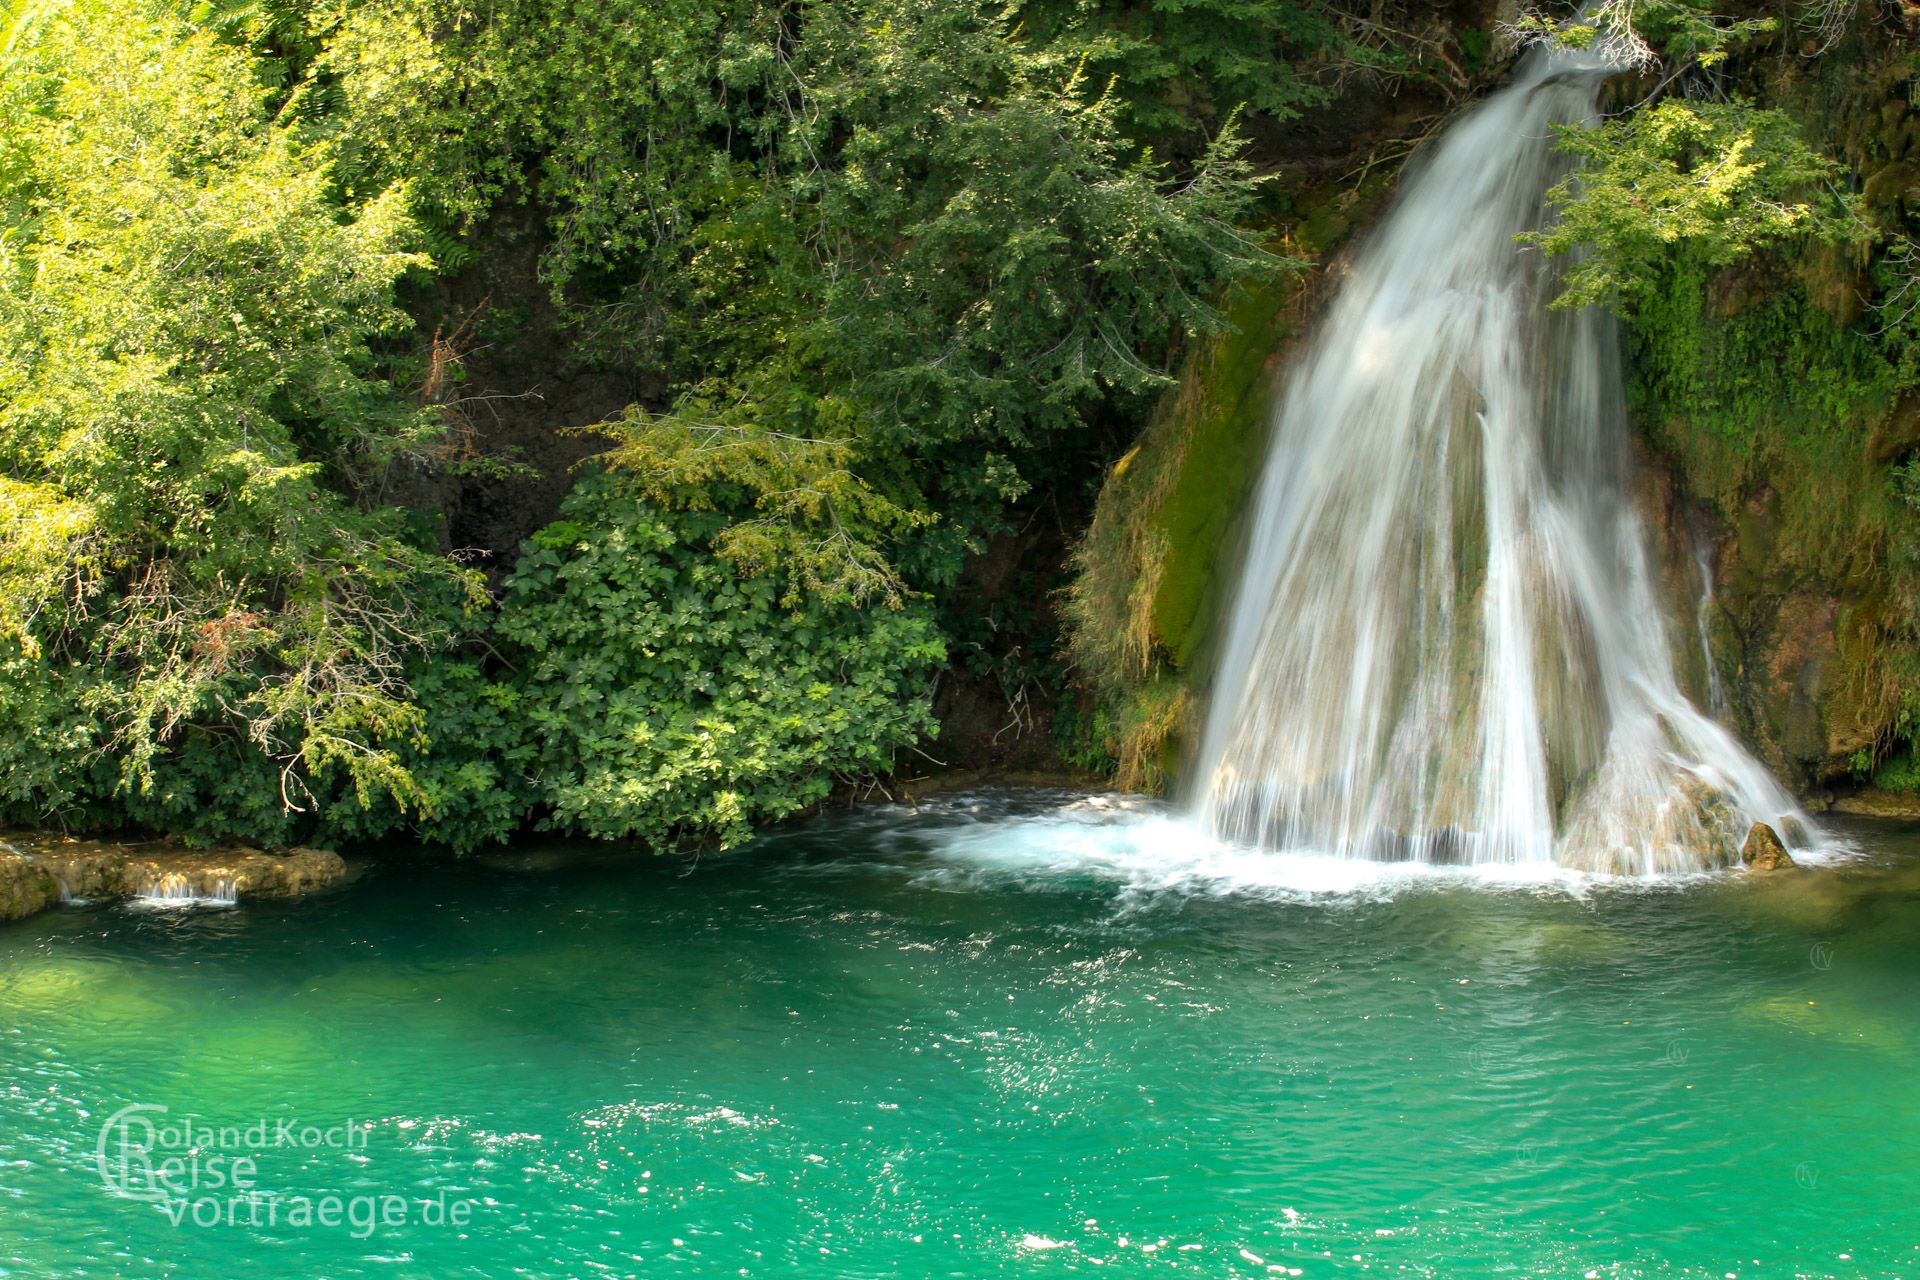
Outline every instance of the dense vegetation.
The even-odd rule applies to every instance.
[[[1008,5],[752,0],[348,0],[11,0],[0,5],[0,821],[263,841],[372,838],[403,829],[462,850],[530,826],[650,843],[728,842],[853,780],[884,775],[936,733],[932,691],[950,666],[1022,690],[1044,668],[1070,759],[1157,777],[1115,729],[1130,717],[1170,742],[1181,700],[1127,609],[1078,592],[1080,679],[1101,684],[1100,653],[1154,689],[1144,711],[1064,689],[1069,658],[1048,640],[1043,599],[977,599],[967,567],[1036,520],[1078,511],[1194,353],[1233,390],[1221,424],[1256,420],[1257,380],[1218,353],[1264,356],[1282,281],[1328,237],[1302,228],[1303,209],[1349,206],[1375,161],[1317,194],[1262,181],[1301,114],[1463,75],[1491,48],[1487,24],[1436,17],[1429,6],[1308,0],[1024,0]],[[1640,398],[1705,499],[1733,520],[1758,481],[1813,465],[1829,486],[1777,486],[1823,572],[1886,564],[1874,605],[1871,769],[1920,710],[1920,480],[1900,448],[1867,469],[1840,463],[1913,381],[1906,179],[1857,189],[1872,147],[1841,104],[1848,56],[1910,79],[1876,14],[1844,7],[1615,0],[1599,21],[1641,67],[1630,110],[1566,140],[1587,162],[1542,250],[1576,256],[1566,302],[1615,306],[1632,329]],[[473,329],[512,326],[537,300],[572,359],[661,389],[586,427],[606,446],[512,563],[474,564],[419,481],[513,473],[517,457],[479,455],[456,388]],[[1190,625],[1208,606],[1198,574],[1230,521],[1208,480],[1181,487],[1167,469],[1186,561],[1161,612]],[[492,297],[459,314],[444,302],[531,226],[540,299]],[[1515,35],[1582,42],[1593,32],[1540,13]],[[1840,486],[1849,524],[1814,527]],[[1225,466],[1245,448],[1202,441]]]
[[[1272,121],[1325,101],[1349,76],[1391,74],[1407,59],[1374,22],[1319,3],[1207,0],[1169,6],[530,0],[475,7],[452,0],[13,1],[0,19],[0,820],[270,841],[377,835],[404,825],[459,848],[532,824],[656,843],[737,839],[751,822],[792,811],[931,734],[930,686],[969,609],[940,595],[1035,486],[1084,485],[1085,461],[1150,406],[1187,338],[1221,323],[1211,301],[1224,283],[1283,266],[1240,228],[1259,196],[1237,125],[1241,104]],[[540,275],[569,346],[604,365],[643,369],[665,393],[595,427],[613,446],[519,559],[486,577],[449,544],[437,512],[391,498],[419,474],[513,469],[515,458],[476,458],[450,383],[461,371],[444,316],[423,314],[432,279],[456,276],[489,253],[491,227],[514,208],[534,211]]]

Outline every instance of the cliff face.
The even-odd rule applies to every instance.
[[[1920,118],[1915,115],[1911,14],[1859,17],[1844,42],[1815,58],[1795,40],[1783,40],[1752,74],[1759,100],[1788,111],[1806,138],[1842,166],[1843,180],[1881,239],[1840,248],[1794,245],[1721,270],[1676,267],[1664,302],[1628,323],[1631,391],[1638,407],[1653,518],[1675,609],[1691,611],[1712,588],[1698,617],[1706,637],[1687,652],[1696,697],[1722,696],[1724,717],[1786,782],[1817,801],[1866,783],[1911,792],[1920,783],[1911,748],[1920,669],[1919,491],[1913,486],[1920,426],[1913,357],[1902,333],[1912,279],[1910,253],[1900,247],[1920,209]]]

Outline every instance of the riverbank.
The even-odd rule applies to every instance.
[[[0,922],[23,919],[67,901],[124,898],[142,898],[169,901],[235,901],[242,896],[273,899],[302,897],[337,885],[347,877],[348,865],[335,851],[297,847],[276,854],[241,846],[196,851],[168,841],[120,843],[82,839],[46,832],[0,831]]]

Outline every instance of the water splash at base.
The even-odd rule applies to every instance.
[[[132,905],[143,908],[178,909],[201,907],[230,907],[238,905],[237,887],[232,879],[218,879],[209,884],[177,874],[169,874],[146,882],[139,893],[130,898]]]

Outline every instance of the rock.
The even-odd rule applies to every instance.
[[[37,913],[59,901],[59,884],[47,870],[9,846],[0,843],[0,921],[18,920]]]
[[[343,878],[347,867],[336,852],[300,847],[279,855],[243,848],[202,853],[137,853],[126,858],[119,877],[118,892],[129,895],[148,896],[161,892],[199,897],[226,897],[293,898],[332,886]]]
[[[1914,166],[1899,161],[1882,167],[1866,178],[1862,188],[1863,197],[1868,204],[1876,206],[1890,205],[1904,196],[1918,175]]]
[[[1791,868],[1795,865],[1786,848],[1773,828],[1764,822],[1754,822],[1741,849],[1741,859],[1745,865],[1754,870],[1775,870]]]
[[[240,848],[195,853],[153,845],[121,845],[77,839],[46,833],[10,833],[0,844],[0,921],[18,920],[69,899],[103,899],[160,894],[205,898],[293,898],[331,887],[346,878],[347,865],[335,852],[299,847],[278,855]]]
[[[1852,793],[1836,797],[1831,807],[1833,812],[1861,816],[1920,820],[1920,795],[1885,791],[1873,788],[1866,788]]]
[[[1786,815],[1780,821],[1778,831],[1789,850],[1807,850],[1813,848],[1813,840],[1810,832],[1804,822],[1794,815]]]
[[[1725,792],[1693,774],[1682,774],[1676,785],[1676,791],[1690,807],[1698,825],[1694,833],[1676,832],[1680,843],[1691,848],[1708,868],[1730,865],[1739,847],[1738,816],[1731,798]]]
[[[61,896],[84,899],[119,896],[127,854],[123,848],[89,841],[62,840],[57,843],[38,844],[31,851],[31,858],[55,877]]]

